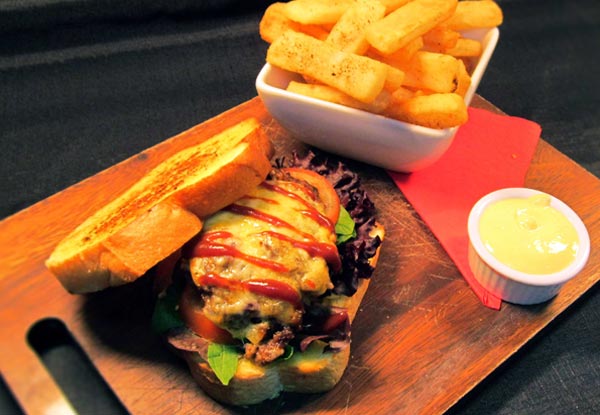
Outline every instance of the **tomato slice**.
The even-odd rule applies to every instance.
[[[338,309],[336,310],[332,310],[332,312],[323,323],[322,329],[324,333],[329,333],[344,323],[349,320],[348,313],[346,309]]]
[[[340,210],[340,200],[335,190],[330,182],[326,178],[311,170],[300,168],[291,167],[282,169],[282,170],[287,172],[292,176],[298,179],[304,180],[317,189],[320,198],[325,206],[325,216],[335,225],[338,219]]]
[[[196,291],[191,285],[187,284],[182,294],[179,305],[181,318],[188,327],[198,335],[206,339],[215,343],[226,344],[230,344],[235,341],[229,332],[215,324],[203,314]]]

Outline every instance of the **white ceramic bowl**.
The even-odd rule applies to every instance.
[[[256,89],[270,114],[297,138],[304,142],[329,152],[399,172],[411,172],[427,167],[439,159],[450,146],[458,128],[442,129],[432,129],[403,122],[367,112],[289,92],[285,90],[291,80],[301,80],[299,75],[266,64],[260,72],[256,80]],[[499,30],[496,28],[488,30],[474,30],[462,35],[482,41],[483,51],[473,72],[471,85],[464,99],[469,104],[481,80],[499,38]]]
[[[587,262],[590,251],[590,241],[588,233],[584,224],[574,211],[562,201],[550,195],[551,206],[565,215],[575,228],[579,238],[579,248],[575,259],[569,266],[558,272],[547,274],[538,274],[534,275],[514,270],[496,259],[484,245],[479,235],[479,221],[482,213],[489,205],[497,201],[508,198],[526,198],[536,194],[544,194],[543,192],[526,188],[505,188],[486,195],[473,206],[468,219],[469,251],[469,263],[475,277],[488,291],[507,302],[526,305],[542,303],[554,297],[565,283],[577,275],[583,268]]]

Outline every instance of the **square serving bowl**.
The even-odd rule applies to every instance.
[[[407,123],[364,111],[286,91],[289,82],[293,80],[301,81],[301,76],[275,67],[267,63],[260,72],[256,80],[256,89],[271,116],[299,140],[328,152],[398,172],[413,172],[424,168],[432,164],[440,158],[450,146],[459,127],[444,129],[433,129]],[[469,104],[480,82],[498,41],[500,31],[496,28],[475,30],[463,34],[463,36],[482,41],[483,51],[473,70],[471,85],[465,96],[465,103]]]

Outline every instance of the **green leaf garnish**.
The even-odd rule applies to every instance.
[[[185,326],[179,315],[177,308],[180,295],[181,294],[179,289],[172,285],[157,299],[152,317],[152,328],[157,333],[163,333],[173,328]]]
[[[294,353],[294,349],[292,346],[288,345],[285,346],[284,354],[280,357],[284,360],[288,360],[292,357]]]
[[[217,377],[222,383],[224,385],[228,385],[230,381],[233,377],[237,369],[240,354],[235,346],[219,344],[217,343],[211,343],[208,348],[208,363],[215,373]]]
[[[336,223],[335,227],[335,231],[337,236],[337,245],[341,244],[351,239],[356,237],[355,221],[354,221],[346,209],[341,205],[337,223]]]

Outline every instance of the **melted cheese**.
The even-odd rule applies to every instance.
[[[320,203],[310,199],[295,183],[278,181],[270,183],[301,197],[305,203],[269,186],[259,186],[252,193],[236,202],[238,206],[260,213],[255,215],[226,210],[221,211],[206,220],[203,229],[203,235],[219,235],[215,242],[236,250],[239,255],[207,256],[193,258],[190,264],[193,279],[199,286],[203,275],[214,274],[238,284],[237,288],[211,287],[212,293],[206,300],[203,313],[215,323],[234,331],[236,323],[243,327],[244,322],[234,321],[244,315],[262,320],[273,318],[284,324],[300,324],[301,313],[295,305],[290,302],[255,293],[245,289],[239,289],[239,284],[250,280],[259,281],[273,280],[286,284],[296,290],[299,296],[319,296],[332,287],[327,262],[322,256],[312,255],[306,250],[295,246],[292,241],[330,244],[335,248],[335,233],[332,229],[305,212],[309,209],[305,202],[322,214],[324,208]],[[267,261],[281,267],[265,266],[250,260],[254,258]],[[264,218],[276,218],[275,222]]]

